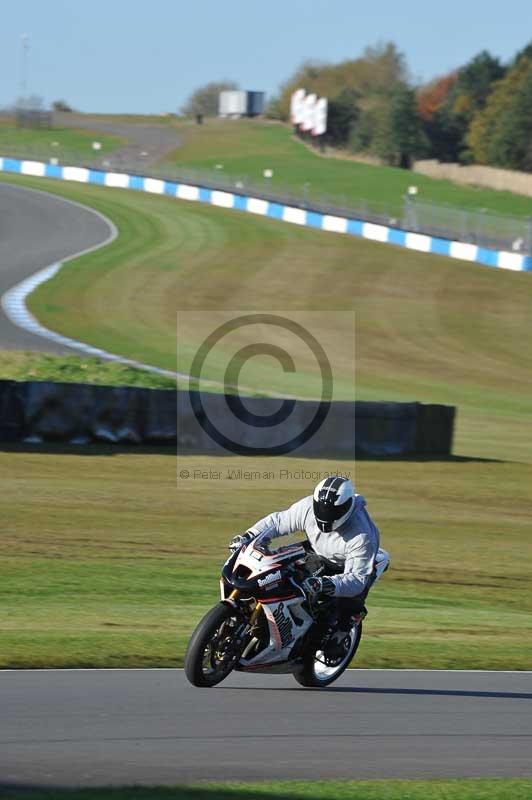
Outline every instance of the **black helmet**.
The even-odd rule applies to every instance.
[[[355,494],[354,487],[349,479],[338,476],[331,476],[321,481],[314,490],[313,501],[314,513],[319,530],[326,532],[336,530],[345,522],[353,509]]]

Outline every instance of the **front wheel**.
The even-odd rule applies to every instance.
[[[295,678],[302,686],[320,688],[327,686],[337,679],[347,668],[358,648],[362,634],[362,621],[352,627],[342,643],[343,651],[341,655],[331,658],[321,649],[321,645],[311,647],[304,657],[303,664],[294,674]]]
[[[219,603],[208,612],[200,622],[193,633],[186,651],[184,667],[186,676],[193,685],[199,687],[211,687],[223,681],[230,673],[240,657],[241,646],[238,640],[245,625],[245,621],[235,609],[226,603]]]

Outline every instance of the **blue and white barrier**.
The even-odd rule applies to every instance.
[[[532,271],[532,257],[513,252],[493,250],[469,243],[440,238],[340,216],[328,215],[258,198],[208,188],[152,178],[80,167],[64,166],[33,161],[0,157],[0,171],[19,174],[143,191],[190,201],[197,201],[228,209],[233,209],[276,219],[290,223],[337,233],[343,233],[382,243],[390,244],[421,252],[439,255],[515,271]]]

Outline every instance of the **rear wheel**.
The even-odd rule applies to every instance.
[[[362,634],[362,621],[351,628],[349,632],[337,646],[340,651],[333,657],[327,655],[327,648],[323,649],[321,644],[310,647],[304,657],[303,665],[293,674],[297,681],[305,687],[314,687],[318,688],[327,686],[337,679],[345,670],[354,656],[358,648]]]
[[[240,657],[242,646],[239,640],[246,625],[246,621],[234,608],[225,603],[220,603],[209,611],[200,622],[193,633],[186,652],[184,668],[188,680],[194,685],[200,687],[211,687],[223,681],[230,673]]]

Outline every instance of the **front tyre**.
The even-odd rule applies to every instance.
[[[362,621],[353,626],[345,640],[345,654],[333,659],[327,657],[320,645],[311,647],[305,655],[302,666],[294,673],[295,679],[303,686],[307,687],[322,688],[327,686],[337,679],[346,669],[357,651],[362,635]]]
[[[241,647],[238,639],[245,625],[245,621],[235,609],[226,603],[219,603],[206,614],[195,629],[190,640],[185,656],[184,668],[187,679],[196,687],[211,687],[223,681],[230,673],[240,657]]]

